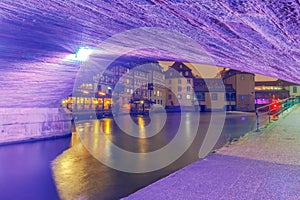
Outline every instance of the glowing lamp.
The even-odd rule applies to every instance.
[[[81,61],[87,61],[92,52],[92,49],[91,49],[87,47],[81,47],[81,49],[80,47],[76,53],[75,58],[76,56],[76,60]]]

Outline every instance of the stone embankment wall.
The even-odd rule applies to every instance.
[[[30,140],[42,139],[54,137],[65,136],[71,134],[71,126],[72,114],[65,109],[61,108],[0,108],[0,144],[5,144],[9,143],[20,142]]]

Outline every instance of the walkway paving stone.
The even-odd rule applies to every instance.
[[[192,164],[148,186],[125,198],[129,200],[166,199],[185,199],[230,200],[296,200],[300,200],[300,106],[296,106],[294,110],[281,116],[279,120],[260,132],[259,133],[253,132],[231,145],[222,148],[216,153],[208,155],[207,157]]]

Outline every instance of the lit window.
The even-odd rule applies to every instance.
[[[180,94],[178,94],[177,97],[178,99],[182,99],[182,95]]]
[[[191,99],[191,95],[187,94],[189,95],[186,95],[186,99],[189,99],[187,100]]]
[[[187,71],[185,71],[185,76],[188,76],[189,74],[189,72]]]
[[[245,75],[243,73],[241,76],[241,80],[245,80]]]

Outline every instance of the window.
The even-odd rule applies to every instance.
[[[216,93],[212,93],[211,98],[211,99],[215,101],[216,100],[218,100],[218,94]]]
[[[180,86],[178,86],[178,92],[181,92],[182,91],[182,87]]]
[[[189,86],[187,86],[187,91],[190,91],[191,89],[191,87]]]
[[[196,95],[197,99],[201,101],[205,101],[205,93],[203,92],[197,92]]]
[[[172,80],[167,81],[170,83],[168,84],[172,84]]]
[[[180,65],[181,70],[182,69],[182,65]]]
[[[188,76],[189,74],[189,72],[187,71],[185,71],[185,76]]]
[[[178,99],[182,99],[182,95],[180,94],[178,94],[177,97]]]
[[[178,84],[181,84],[181,79],[178,79]]]
[[[182,76],[182,72],[179,72],[180,76]]]
[[[245,100],[245,95],[241,95],[241,100]]]
[[[241,80],[245,80],[245,75],[243,73],[241,76]]]
[[[191,80],[189,79],[187,79],[187,83],[190,84],[191,84]]]
[[[234,101],[236,100],[236,93],[232,93],[231,96],[231,100]]]
[[[225,101],[226,99],[226,101],[230,101],[231,100],[230,96],[231,97],[230,93],[226,93]]]
[[[186,99],[188,100],[191,99],[191,95],[187,94],[189,95],[186,95]]]
[[[293,89],[293,93],[297,93],[297,86],[294,86]]]
[[[169,101],[171,98],[172,100],[172,95],[170,93],[168,96]]]

